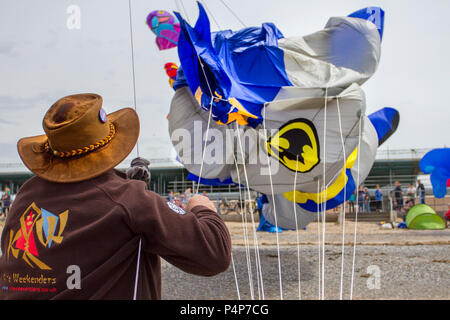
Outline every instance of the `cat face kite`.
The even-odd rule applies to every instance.
[[[267,195],[266,219],[273,224],[275,215],[269,213],[271,206],[287,208],[277,212],[279,227],[295,229],[294,208],[303,226],[322,208],[332,209],[347,200],[356,188],[357,181],[364,182],[374,162],[377,148],[396,131],[399,121],[399,114],[395,109],[385,108],[367,116],[365,98],[361,85],[370,78],[378,66],[384,21],[384,11],[376,7],[365,8],[345,17],[330,18],[323,30],[304,37],[285,38],[273,23],[265,23],[260,27],[251,27],[236,31],[227,30],[211,33],[207,14],[199,2],[200,15],[193,28],[176,12],[181,29],[178,45],[178,52],[186,85],[177,87],[170,109],[169,131],[180,158],[193,180],[212,185],[229,183],[246,184],[250,189]],[[229,130],[234,130],[234,134],[244,145],[235,144],[233,148],[227,148],[227,137],[219,144],[217,139],[205,139],[207,126],[211,132],[226,137]],[[176,133],[180,129],[191,133],[192,141],[187,141],[182,151],[178,147]],[[227,155],[220,164],[212,160],[218,153]],[[204,132],[197,141],[196,132]],[[209,151],[216,145],[214,154]],[[208,121],[210,111],[212,120]]]

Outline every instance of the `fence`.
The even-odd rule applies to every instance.
[[[345,205],[346,214],[352,215],[356,213],[357,206],[361,218],[368,215],[379,216],[384,214],[385,215],[390,216],[393,211],[397,212],[398,218],[407,213],[410,208],[415,204],[420,203],[419,198],[415,198],[411,203],[409,198],[405,197],[401,209],[395,209],[394,200],[389,196],[383,196],[382,201],[377,201],[373,199],[369,200],[366,204],[362,203],[347,201]],[[256,197],[252,197],[250,202],[248,199],[234,200],[216,194],[216,197],[209,196],[210,198],[215,204],[220,215],[240,215],[243,213],[249,214],[252,208],[253,214],[257,214]],[[441,199],[437,199],[431,195],[425,196],[425,203],[434,209],[439,214],[442,216],[448,211],[448,206],[450,203],[450,196]],[[343,204],[335,208],[327,210],[327,214],[338,214],[343,210]]]
[[[369,187],[368,191],[370,195],[370,201],[368,206],[361,206],[360,211],[365,212],[370,210],[370,212],[377,211],[389,212],[392,208],[391,199],[393,191],[395,187],[394,182],[399,180],[404,194],[405,205],[408,199],[407,193],[409,184],[417,185],[417,179],[421,180],[425,187],[426,203],[432,207],[438,212],[447,211],[447,204],[450,203],[450,199],[435,199],[433,195],[432,187],[428,176],[423,176],[418,174],[410,175],[389,175],[369,176],[361,185]],[[223,200],[226,202],[230,200],[237,200],[248,197],[246,193],[246,188],[235,185],[209,186],[200,184],[199,193],[206,191],[211,200]],[[169,181],[169,189],[177,193],[183,193],[186,189],[191,188],[192,192],[196,192],[197,183],[189,180],[182,181]],[[375,186],[380,184],[380,188],[383,193],[382,203],[375,201]],[[346,211],[353,212],[354,208],[358,204],[356,198],[355,203],[348,202]],[[251,199],[255,199],[258,193],[252,190],[251,195]],[[419,203],[416,196],[414,203]]]

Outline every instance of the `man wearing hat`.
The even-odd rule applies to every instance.
[[[36,175],[25,183],[18,194],[7,218],[1,238],[0,279],[0,299],[161,299],[161,270],[160,257],[186,272],[204,276],[212,276],[224,271],[229,267],[231,256],[231,242],[228,230],[215,211],[215,206],[207,199],[198,195],[194,196],[183,210],[146,188],[146,182],[126,178],[127,176],[146,181],[150,178],[147,159],[136,158],[126,174],[113,169],[127,157],[136,144],[139,133],[139,119],[134,109],[126,108],[107,115],[102,108],[102,98],[95,94],[80,94],[65,97],[53,104],[44,117],[43,124],[45,135],[23,138],[18,143],[18,152],[25,165]]]

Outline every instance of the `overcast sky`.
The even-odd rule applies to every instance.
[[[133,97],[128,0],[37,0],[0,0],[0,163],[20,162],[16,149],[17,140],[22,137],[43,134],[42,119],[50,105],[63,96],[76,93],[93,92],[103,96],[105,109],[110,112],[133,104]],[[401,113],[400,127],[382,148],[399,149],[441,147],[450,144],[449,124],[450,118],[450,107],[447,95],[450,89],[450,18],[450,0],[423,1],[305,0],[224,0],[247,26],[258,26],[265,22],[274,22],[285,36],[307,35],[323,28],[329,17],[346,15],[364,7],[374,5],[381,6],[386,12],[381,62],[375,75],[364,85],[369,113],[386,106],[396,107]],[[166,62],[178,62],[176,49],[159,51],[155,44],[155,37],[145,23],[149,12],[158,9],[177,10],[181,0],[132,0],[137,102],[137,109],[141,122],[140,155],[149,158],[165,158],[174,156],[168,133],[166,117],[173,91],[169,86],[163,67]],[[221,29],[239,29],[243,26],[219,0],[206,0],[205,2]],[[71,15],[68,11],[70,4],[80,7],[80,29],[69,29],[66,24]],[[194,20],[198,13],[194,0],[183,0],[189,19]],[[218,29],[213,19],[210,19],[214,30]]]

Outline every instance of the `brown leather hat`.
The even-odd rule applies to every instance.
[[[67,183],[78,182],[96,177],[113,168],[125,159],[135,146],[139,135],[139,119],[135,110],[127,107],[107,115],[102,108],[102,97],[96,94],[87,93],[67,96],[54,103],[47,112],[43,120],[43,127],[46,134],[32,137],[23,138],[18,141],[18,152],[25,165],[34,173],[44,179],[52,182]]]

